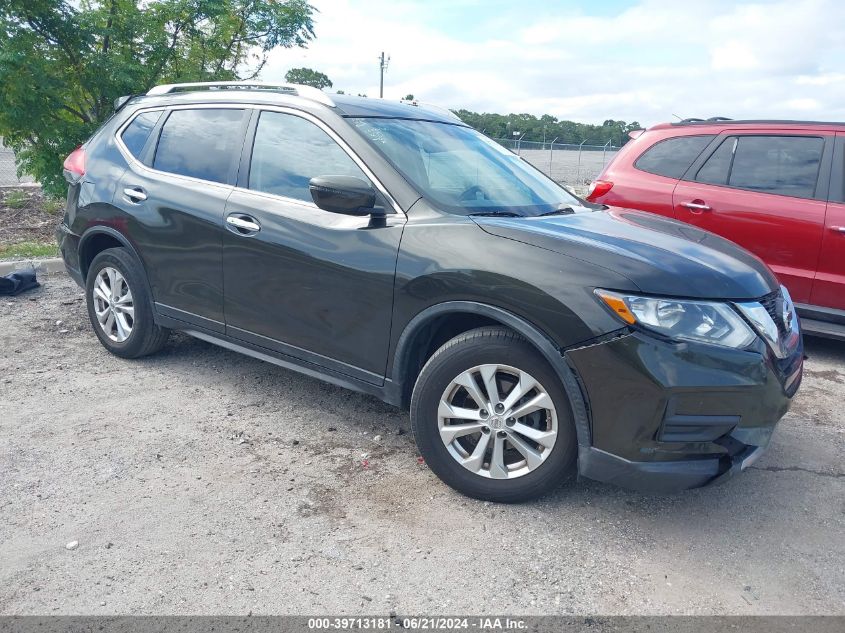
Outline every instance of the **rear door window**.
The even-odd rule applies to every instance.
[[[780,136],[741,136],[738,140],[728,181],[729,186],[768,193],[807,198],[814,197],[824,144],[824,140],[820,137]]]
[[[242,144],[241,125],[244,111],[240,109],[203,109],[173,110],[163,125],[152,167],[162,171],[209,181],[224,183],[228,182],[230,169],[239,155]]]
[[[638,169],[651,173],[676,179],[680,179],[698,156],[716,135],[696,135],[670,138],[659,142],[647,149],[636,161],[633,165]]]
[[[136,116],[129,125],[126,127],[121,135],[121,140],[128,151],[136,158],[140,160],[142,157],[142,153],[151,133],[162,114],[162,110],[143,112]]]

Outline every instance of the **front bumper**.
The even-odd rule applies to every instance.
[[[788,410],[802,378],[803,348],[800,340],[787,358],[778,359],[760,339],[751,350],[737,350],[691,343],[671,342],[636,330],[602,343],[567,351],[565,356],[579,379],[590,412],[590,446],[582,445],[579,452],[579,475],[644,491],[667,492],[718,483],[749,467],[764,451],[778,422]]]

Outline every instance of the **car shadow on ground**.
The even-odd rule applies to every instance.
[[[803,469],[793,464],[797,457],[794,453],[795,432],[780,428],[767,453],[750,469],[719,485],[669,494],[644,493],[585,479],[568,482],[547,497],[534,503],[539,507],[555,513],[574,506],[590,505],[602,508],[613,516],[638,515],[642,518],[678,512],[687,517],[695,516],[705,507],[711,519],[720,517],[729,522],[738,505],[753,497],[757,502],[783,508],[783,479],[774,476],[778,471],[803,470],[812,475],[812,469]],[[387,425],[410,434],[410,424],[407,412],[386,404],[374,397],[352,391],[180,334],[176,335],[162,352],[141,362],[213,367],[219,372],[237,374],[244,389],[250,392],[261,390],[263,395],[284,387],[285,397],[298,402],[313,402],[314,393],[319,393],[319,408],[336,413],[353,409],[358,414],[347,422],[357,431],[370,426],[367,416],[373,416],[373,424]],[[808,362],[813,372],[841,367],[845,376],[845,342],[809,337],[805,341]],[[398,449],[400,459],[416,464],[419,455],[410,443]],[[261,375],[262,382],[257,385],[249,379]],[[823,485],[828,482],[812,480],[810,485]],[[232,375],[222,380],[237,382]],[[821,472],[821,477],[836,474]],[[246,392],[246,397],[258,395]],[[769,470],[767,464],[776,465]]]
[[[805,335],[804,339],[805,355],[809,361],[813,362],[817,360],[830,362],[838,364],[845,372],[845,341]]]

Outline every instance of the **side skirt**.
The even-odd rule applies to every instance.
[[[388,378],[383,386],[374,385],[290,356],[240,340],[236,340],[224,334],[210,331],[159,313],[156,320],[159,325],[184,332],[189,335],[199,339],[242,354],[348,389],[374,396],[389,404],[399,407],[401,403],[401,389]]]
[[[841,310],[805,304],[796,304],[796,309],[801,319],[802,330],[805,334],[840,340],[845,340],[845,310]]]

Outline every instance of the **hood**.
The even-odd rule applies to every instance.
[[[628,278],[645,294],[707,299],[757,299],[780,287],[771,270],[758,258],[732,242],[696,227],[649,213],[619,208],[611,208],[605,211],[579,212],[568,215],[527,218],[501,217],[472,217],[485,232],[501,237],[516,240],[582,260],[614,271]]]

